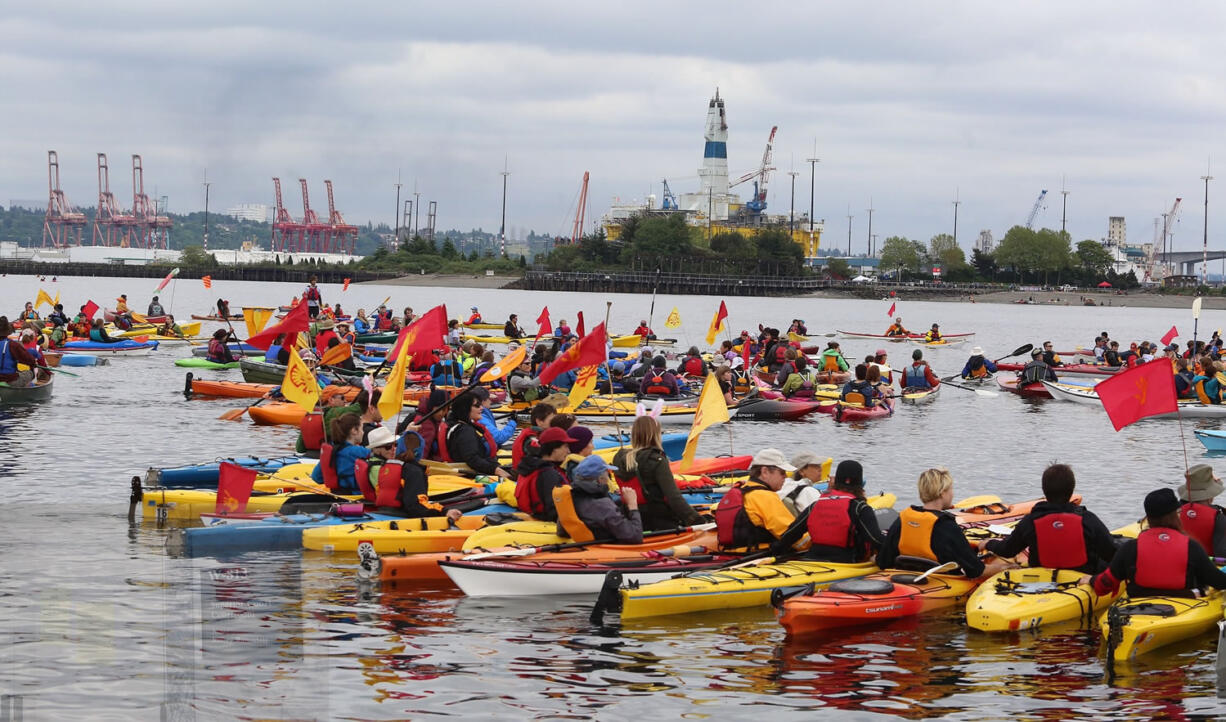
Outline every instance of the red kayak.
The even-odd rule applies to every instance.
[[[917,582],[918,573],[901,570],[885,570],[862,578],[836,582],[827,589],[787,599],[776,598],[778,618],[790,637],[840,630],[849,626],[887,622],[920,614],[931,610],[953,606],[965,600],[981,581],[957,575],[933,574]]]
[[[892,416],[893,410],[883,405],[867,407],[857,404],[848,404],[844,402],[831,400],[821,401],[818,411],[832,414],[837,422],[864,421]]]
[[[1006,379],[999,375],[995,379],[999,387],[1004,391],[1014,393],[1024,397],[1037,398],[1052,398],[1051,394],[1041,382],[1037,382],[1024,385],[1019,388],[1017,378]]]
[[[1093,364],[1068,364],[1052,368],[1059,374],[1109,375],[1113,375],[1121,371],[1125,367],[1115,367]],[[1000,371],[1012,371],[1017,372],[1023,370],[1026,364],[1018,363],[1003,362],[996,365]]]
[[[737,418],[742,419],[769,420],[795,420],[821,410],[821,402],[814,399],[793,399],[783,398],[771,399],[756,397],[741,400],[737,405]]]

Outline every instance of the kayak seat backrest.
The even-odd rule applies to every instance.
[[[1124,605],[1119,608],[1121,612],[1132,615],[1139,615],[1165,617],[1175,616],[1176,610],[1173,605],[1149,602],[1142,602],[1140,603]]]
[[[339,488],[339,480],[333,458],[334,448],[331,444],[325,443],[320,445],[320,458],[319,465],[325,486],[334,491]]]
[[[577,511],[574,504],[571,487],[567,484],[552,489],[552,495],[558,520],[563,529],[574,542],[588,542],[593,541],[595,537],[591,530],[582,520]]]
[[[893,566],[898,569],[922,572],[937,566],[936,562],[925,558],[905,555],[899,555],[895,560]]]
[[[304,447],[308,450],[319,450],[324,440],[323,416],[322,413],[312,413],[305,414],[300,423],[300,429]]]
[[[894,582],[878,579],[853,579],[836,582],[829,587],[829,591],[849,594],[872,595],[884,595],[894,591]]]
[[[866,400],[863,394],[856,392],[847,393],[844,399],[845,402],[851,404],[856,404],[865,405]]]

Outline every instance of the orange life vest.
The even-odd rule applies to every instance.
[[[558,521],[571,539],[576,542],[588,542],[593,541],[595,537],[591,530],[581,519],[574,505],[571,487],[566,485],[553,488],[552,494]]]
[[[898,542],[898,547],[900,555],[922,558],[935,562],[939,561],[936,553],[932,550],[931,543],[933,530],[939,515],[931,511],[908,507],[899,514],[901,533]]]

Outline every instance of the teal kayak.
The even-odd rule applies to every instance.
[[[228,363],[217,363],[204,358],[199,358],[194,357],[188,358],[178,359],[174,362],[176,366],[186,368],[223,369],[239,368],[240,362],[236,361]]]

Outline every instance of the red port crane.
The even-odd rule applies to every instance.
[[[63,248],[69,245],[81,245],[83,230],[87,222],[85,214],[73,210],[60,184],[58,157],[56,150],[48,150],[49,174],[49,200],[43,227],[43,247]]]
[[[127,247],[131,245],[133,233],[137,226],[137,220],[135,216],[124,212],[109,187],[109,168],[106,153],[97,153],[99,194],[97,210],[93,225],[92,244],[113,247],[118,246]]]
[[[590,172],[585,171],[583,179],[577,207],[572,231],[571,244],[573,245],[578,243],[582,236],[585,220],[588,188]]]
[[[302,192],[304,213],[303,222],[304,246],[302,250],[310,252],[327,252],[328,239],[331,229],[329,225],[321,222],[315,211],[310,207],[309,202],[308,184],[306,178],[299,178]]]
[[[169,217],[158,215],[157,208],[145,193],[143,181],[143,163],[140,155],[132,154],[133,180],[133,215],[135,219],[133,239],[137,248],[168,248],[169,232],[172,223]]]
[[[303,238],[303,225],[295,221],[284,206],[280,179],[274,176],[273,180],[275,191],[275,211],[271,241],[272,250],[278,252],[296,252],[301,250]]]
[[[353,255],[359,230],[357,226],[351,225],[346,223],[341,213],[335,209],[332,180],[324,180],[328,199],[330,235],[329,251]]]

